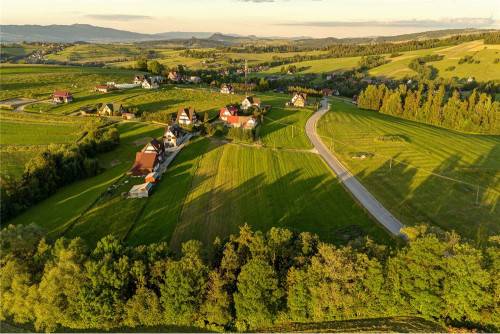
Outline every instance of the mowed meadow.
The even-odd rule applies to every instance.
[[[369,111],[341,102],[332,102],[332,108],[318,122],[318,131],[326,145],[330,146],[332,151],[381,203],[406,225],[414,225],[427,222],[449,230],[455,230],[461,235],[480,243],[486,240],[488,236],[500,234],[500,209],[498,205],[500,194],[500,136],[494,136],[467,134],[419,123]]]

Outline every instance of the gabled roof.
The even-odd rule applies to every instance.
[[[189,120],[191,121],[193,120],[193,116],[196,115],[195,109],[191,107],[189,109],[187,108],[180,108],[178,109],[178,113],[177,117],[178,119],[180,115],[184,113],[188,116]]]
[[[54,93],[54,97],[58,96],[63,97],[68,97],[71,93],[69,91],[65,90],[56,90]]]
[[[145,81],[150,85],[152,85],[156,83],[157,84],[158,82],[156,78],[151,78],[146,76],[143,81]]]
[[[248,96],[244,99],[247,100],[250,104],[254,105],[252,104],[259,104],[261,103],[261,99],[259,98],[255,98],[251,96]]]
[[[95,88],[98,89],[108,89],[108,86],[106,85],[96,85]]]
[[[148,75],[140,74],[136,74],[134,78],[135,81],[136,79],[142,81],[144,80],[142,79],[148,78]]]
[[[159,174],[158,172],[152,172],[148,174],[147,173],[146,178],[154,178],[154,179],[158,178]]]
[[[143,153],[147,148],[149,145],[153,146],[154,149],[158,152],[162,151],[164,150],[164,146],[163,142],[159,141],[155,138],[150,141],[145,146],[142,150]]]
[[[235,107],[231,106],[229,107],[225,107],[221,108],[220,115],[221,116],[225,113],[226,109],[231,115],[232,116],[237,116],[238,114],[238,109]]]
[[[158,162],[157,155],[156,153],[149,153],[137,152],[135,162],[131,169],[131,170],[144,169],[153,169]]]
[[[154,185],[150,182],[146,182],[148,183],[139,184],[132,187],[130,191],[131,192],[142,190],[146,190],[149,191],[153,186]]]
[[[294,102],[299,98],[303,99],[305,102],[307,99],[307,93],[295,93],[295,94],[292,99],[293,103]]]
[[[98,111],[102,111],[106,106],[108,107],[110,111],[114,112],[115,111],[119,111],[122,107],[122,105],[118,103],[99,103],[98,106]]]

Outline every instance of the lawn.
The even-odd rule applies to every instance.
[[[81,126],[75,125],[43,124],[10,122],[2,121],[0,128],[0,145],[34,145],[53,144],[74,143],[83,135],[83,130]]]
[[[162,128],[134,123],[118,124],[118,129],[121,135],[121,145],[113,151],[99,156],[100,163],[106,170],[99,175],[76,182],[60,189],[50,197],[34,206],[9,222],[13,224],[28,224],[33,222],[48,230],[50,235],[55,237],[61,235],[77,221],[78,217],[88,209],[101,195],[111,185],[122,177],[125,171],[129,169],[133,163],[136,152],[151,138],[160,136],[163,132]],[[101,221],[106,222],[106,216]]]
[[[168,241],[172,249],[178,251],[182,243],[191,239],[199,239],[210,249],[215,237],[223,239],[238,232],[240,226],[247,222],[256,230],[266,231],[275,226],[301,231],[308,231],[318,234],[322,240],[339,244],[360,236],[369,235],[380,243],[391,243],[391,238],[356,205],[318,156],[311,153],[287,152],[261,148],[253,148],[211,141],[204,139],[185,148],[176,164],[167,172],[167,176],[158,184],[127,240],[133,244]]]
[[[308,118],[312,115],[313,111],[307,108],[300,109],[278,108],[272,108],[265,116],[264,122],[261,126],[259,132],[259,138],[263,145],[271,147],[297,149],[312,149],[313,147],[306,135],[304,129]]]
[[[318,121],[318,131],[326,143],[332,146],[334,153],[378,200],[406,225],[412,225],[428,222],[447,230],[454,230],[461,235],[480,243],[490,236],[500,234],[500,209],[497,204],[500,192],[500,136],[491,136],[466,134],[360,109],[354,106],[339,102],[332,102],[333,109]],[[430,174],[432,173],[469,183],[460,183]],[[380,139],[396,136],[400,141],[385,141]]]
[[[39,151],[46,148],[46,146],[14,146],[6,147],[2,146],[0,149],[0,176],[2,177],[8,175],[15,178],[21,176],[25,169],[25,165],[29,160],[37,155]]]

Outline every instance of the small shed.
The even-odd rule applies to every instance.
[[[152,172],[147,175],[146,174],[145,181],[147,183],[156,183],[157,179],[158,181],[159,173],[157,172]]]
[[[150,194],[154,183],[148,182],[145,183],[133,186],[129,193],[129,198],[142,198],[149,197]]]

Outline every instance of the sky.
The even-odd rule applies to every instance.
[[[246,35],[296,37],[300,36],[321,37],[352,37],[394,35],[431,30],[458,28],[489,28],[500,29],[500,0],[357,0],[158,0],[49,0],[0,0],[0,23],[4,25],[11,24],[37,24],[41,25],[81,23],[143,33],[157,33],[173,31],[204,32],[216,32]]]

